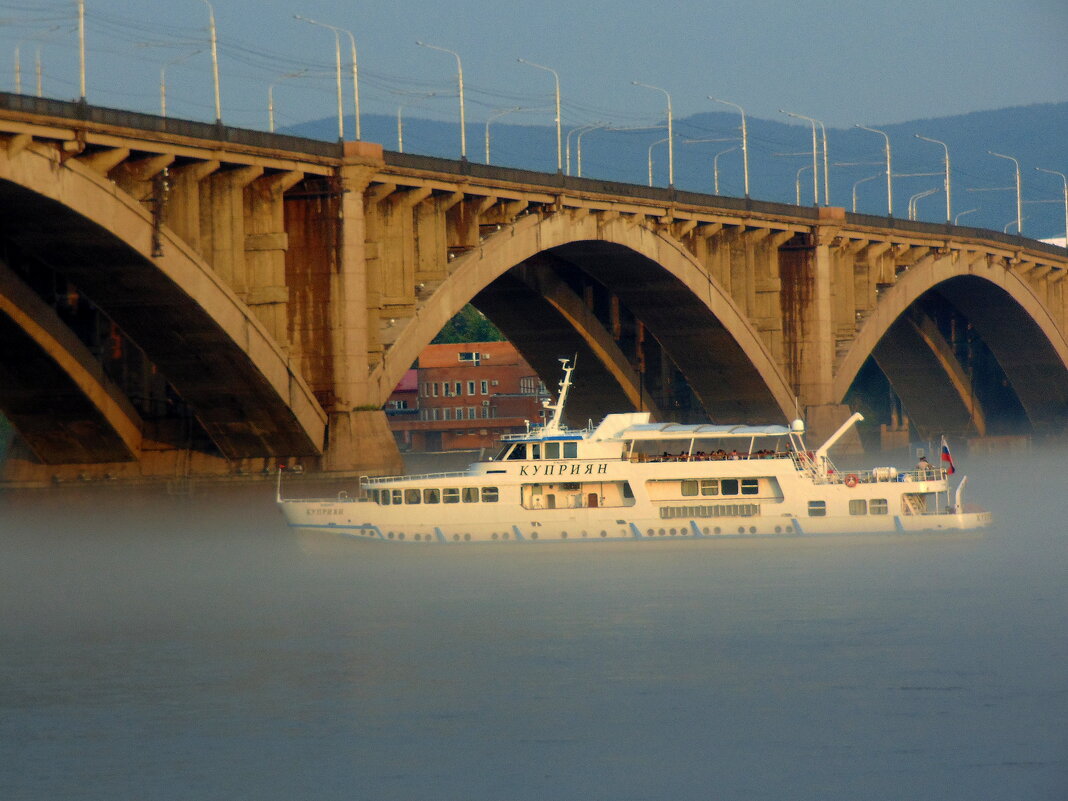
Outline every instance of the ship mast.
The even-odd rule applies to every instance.
[[[558,433],[563,429],[562,422],[562,415],[567,395],[571,385],[571,375],[575,367],[577,356],[573,359],[560,359],[564,372],[564,376],[559,385],[559,395],[556,403],[552,404],[547,400],[543,402],[543,408],[553,411],[553,415],[541,430],[543,435]]]

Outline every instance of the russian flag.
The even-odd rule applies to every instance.
[[[948,476],[955,473],[955,467],[951,453],[947,442],[944,436],[941,437],[941,461],[946,468]]]

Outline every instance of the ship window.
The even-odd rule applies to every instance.
[[[547,442],[544,447],[545,451],[545,459],[560,459],[560,442]]]
[[[720,487],[722,495],[735,495],[739,494],[739,479],[722,479],[720,482]]]
[[[869,505],[869,512],[873,515],[888,515],[888,503],[886,498],[876,499],[871,499]]]
[[[563,442],[563,458],[577,458],[577,442]]]
[[[498,501],[498,487],[483,487],[481,491],[481,498],[482,502],[490,503],[494,503]]]
[[[396,489],[392,491],[392,502],[394,505],[398,505],[402,503],[402,490]]]
[[[506,458],[510,460],[520,460],[525,458],[526,448],[526,444],[520,443],[515,445]]]
[[[458,488],[446,488],[442,490],[442,499],[445,504],[458,503],[460,502],[460,492]]]
[[[419,504],[421,501],[421,491],[417,489],[404,490],[404,504]]]
[[[868,504],[866,500],[862,499],[853,499],[849,501],[849,514],[855,516],[862,516],[868,514]]]
[[[809,501],[808,506],[808,515],[814,517],[819,517],[826,516],[826,502],[821,500],[817,501]]]
[[[427,504],[436,504],[440,502],[441,494],[439,489],[435,488],[428,488],[423,491],[423,502]]]
[[[622,482],[622,497],[625,499],[633,499],[634,497],[633,492],[629,483],[630,482]]]
[[[703,479],[700,483],[701,496],[714,496],[719,494],[719,479]]]
[[[698,493],[699,482],[696,480],[683,480],[681,483],[681,492],[682,496],[696,496]]]
[[[390,494],[389,490],[384,490],[382,491],[375,491],[377,498],[378,503],[382,505],[390,505]]]
[[[462,501],[465,503],[469,503],[478,502],[479,498],[479,491],[477,487],[464,487],[462,490]]]
[[[754,495],[758,494],[759,488],[759,480],[755,478],[741,479],[741,494],[746,495]]]

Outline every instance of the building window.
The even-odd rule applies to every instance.
[[[488,419],[490,415],[490,406],[483,406],[481,409],[481,418]]]
[[[479,352],[458,352],[458,361],[462,363],[469,364],[473,366],[479,366],[481,361]]]
[[[457,380],[454,384],[454,394],[457,398],[462,395],[463,386],[463,382]]]
[[[519,384],[519,388],[520,394],[527,395],[535,395],[539,394],[539,390],[542,386],[540,379],[536,376],[520,377]]]
[[[476,394],[476,381],[467,381],[467,395],[472,396]]]
[[[431,384],[433,397],[439,397],[439,387],[438,382],[432,382]]]
[[[871,515],[888,515],[888,503],[887,499],[883,498],[881,499],[871,499],[869,505],[869,511]]]
[[[488,381],[482,380],[480,383],[480,392],[483,396],[488,394]]]
[[[456,407],[455,412],[455,420],[464,420],[464,407]]]
[[[442,411],[442,420],[451,420],[451,407],[444,407]]]
[[[473,420],[477,418],[476,407],[470,406],[467,410],[467,417],[469,420]]]
[[[862,499],[853,499],[849,501],[849,514],[853,516],[860,516],[867,515],[868,511],[868,505],[866,500]]]
[[[826,516],[826,502],[821,500],[819,501],[809,501],[808,506],[808,515],[814,517],[821,517]]]

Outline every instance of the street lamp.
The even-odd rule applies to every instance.
[[[577,133],[576,140],[577,166],[577,177],[582,177],[582,149],[581,145],[583,135],[598,130],[606,128],[608,124],[602,123],[598,123],[584,128]]]
[[[166,71],[169,66],[173,66],[179,64],[200,53],[202,50],[196,50],[192,52],[165,63],[161,66],[160,73],[160,116],[165,118],[167,116],[166,97]]]
[[[810,117],[780,109],[779,111],[791,117],[803,119],[809,121],[811,125],[812,135],[812,159],[813,181],[813,191],[814,205],[819,205],[819,178],[818,161],[817,134],[816,130],[817,120]]]
[[[964,216],[978,211],[978,208],[973,208],[962,212],[958,212],[955,216],[953,220],[953,225],[958,225],[960,218]]]
[[[466,147],[465,114],[462,64],[459,54],[451,50],[419,41],[415,41],[417,45],[422,47],[447,53],[455,57],[457,65],[457,73],[459,100],[460,124],[461,152],[461,160],[466,161]]]
[[[952,221],[951,206],[950,162],[948,147],[945,142],[927,137],[918,134],[914,134],[914,138],[942,145],[944,149],[944,189],[946,197],[946,222],[948,223]]]
[[[554,70],[550,68],[527,60],[522,58],[517,58],[518,62],[549,72],[553,75],[555,83],[555,117],[557,148],[557,173],[562,172],[563,165],[562,158],[561,106],[560,91],[560,83],[558,73]]]
[[[83,104],[86,102],[86,69],[85,46],[85,5],[84,0],[78,0],[77,4],[78,14],[79,58],[80,100]]]
[[[648,186],[653,187],[653,174],[652,151],[655,146],[666,142],[670,142],[670,138],[668,137],[657,140],[648,147],[648,157],[647,161],[648,165]]]
[[[275,133],[275,123],[273,89],[276,84],[271,84],[268,88],[268,112],[269,132]],[[288,79],[298,77],[306,73],[306,69],[288,73],[279,77],[276,83],[279,83]]]
[[[852,189],[852,212],[856,214],[857,208],[857,189],[860,184],[882,177],[878,174],[860,179],[853,184]]]
[[[214,99],[215,107],[216,124],[221,124],[221,99],[217,50],[217,34],[214,10],[213,6],[209,0],[202,0],[208,8],[209,12],[209,28],[213,70]]]
[[[337,70],[338,96],[339,110],[342,107],[340,43],[338,37],[340,33],[345,33],[350,40],[353,87],[355,139],[361,140],[361,127],[358,84],[357,53],[355,38],[352,32],[346,29],[324,23],[300,15],[295,13],[294,18],[307,23],[328,29],[334,32],[335,36]],[[343,139],[343,130],[339,137]]]
[[[1015,167],[1015,183],[1016,199],[1017,217],[1016,222],[1018,235],[1022,235],[1022,212],[1020,167],[1018,160],[1014,157],[1001,154],[991,151],[987,151],[990,155],[1012,161]]]
[[[888,217],[893,217],[892,184],[891,157],[891,148],[888,134],[881,130],[857,124],[856,128],[879,134],[883,136],[885,140],[885,170],[887,193],[887,201]],[[854,212],[855,210],[855,191],[854,193]]]
[[[336,82],[338,125],[338,141],[344,141],[343,102],[340,33],[340,29],[299,15],[294,15],[295,19],[332,31],[335,42]]]
[[[435,92],[423,93],[419,99],[408,103],[403,103],[398,105],[397,110],[397,142],[398,152],[403,153],[403,125],[402,112],[404,108],[413,105],[421,100],[436,96]]]
[[[521,110],[521,107],[517,106],[506,109],[500,110],[488,118],[485,124],[485,164],[490,165],[490,125],[493,120],[513,112]]]
[[[673,187],[674,183],[673,160],[673,121],[671,95],[665,89],[636,81],[632,81],[632,85],[639,86],[663,92],[667,100],[667,124],[668,134],[667,138],[669,154],[669,187]]]
[[[800,206],[801,201],[800,196],[801,191],[800,186],[801,176],[804,171],[813,169],[813,166],[803,166],[797,170],[795,178],[795,205]]]
[[[914,221],[918,212],[917,205],[919,200],[937,193],[939,190],[935,188],[917,193],[910,197],[908,205],[908,218],[910,221]]]
[[[1068,248],[1068,178],[1065,174],[1058,171],[1035,167],[1035,170],[1059,176],[1062,180],[1065,211],[1065,234],[1066,240],[1065,247]]]
[[[711,96],[707,96],[711,101],[731,106],[738,109],[741,115],[741,132],[743,161],[744,191],[747,199],[749,196],[749,184],[748,141],[746,123],[746,114],[744,109],[738,104]]]
[[[714,194],[719,195],[718,164],[719,157],[726,154],[734,151],[739,148],[735,146],[716,153],[713,158],[714,188]]]

